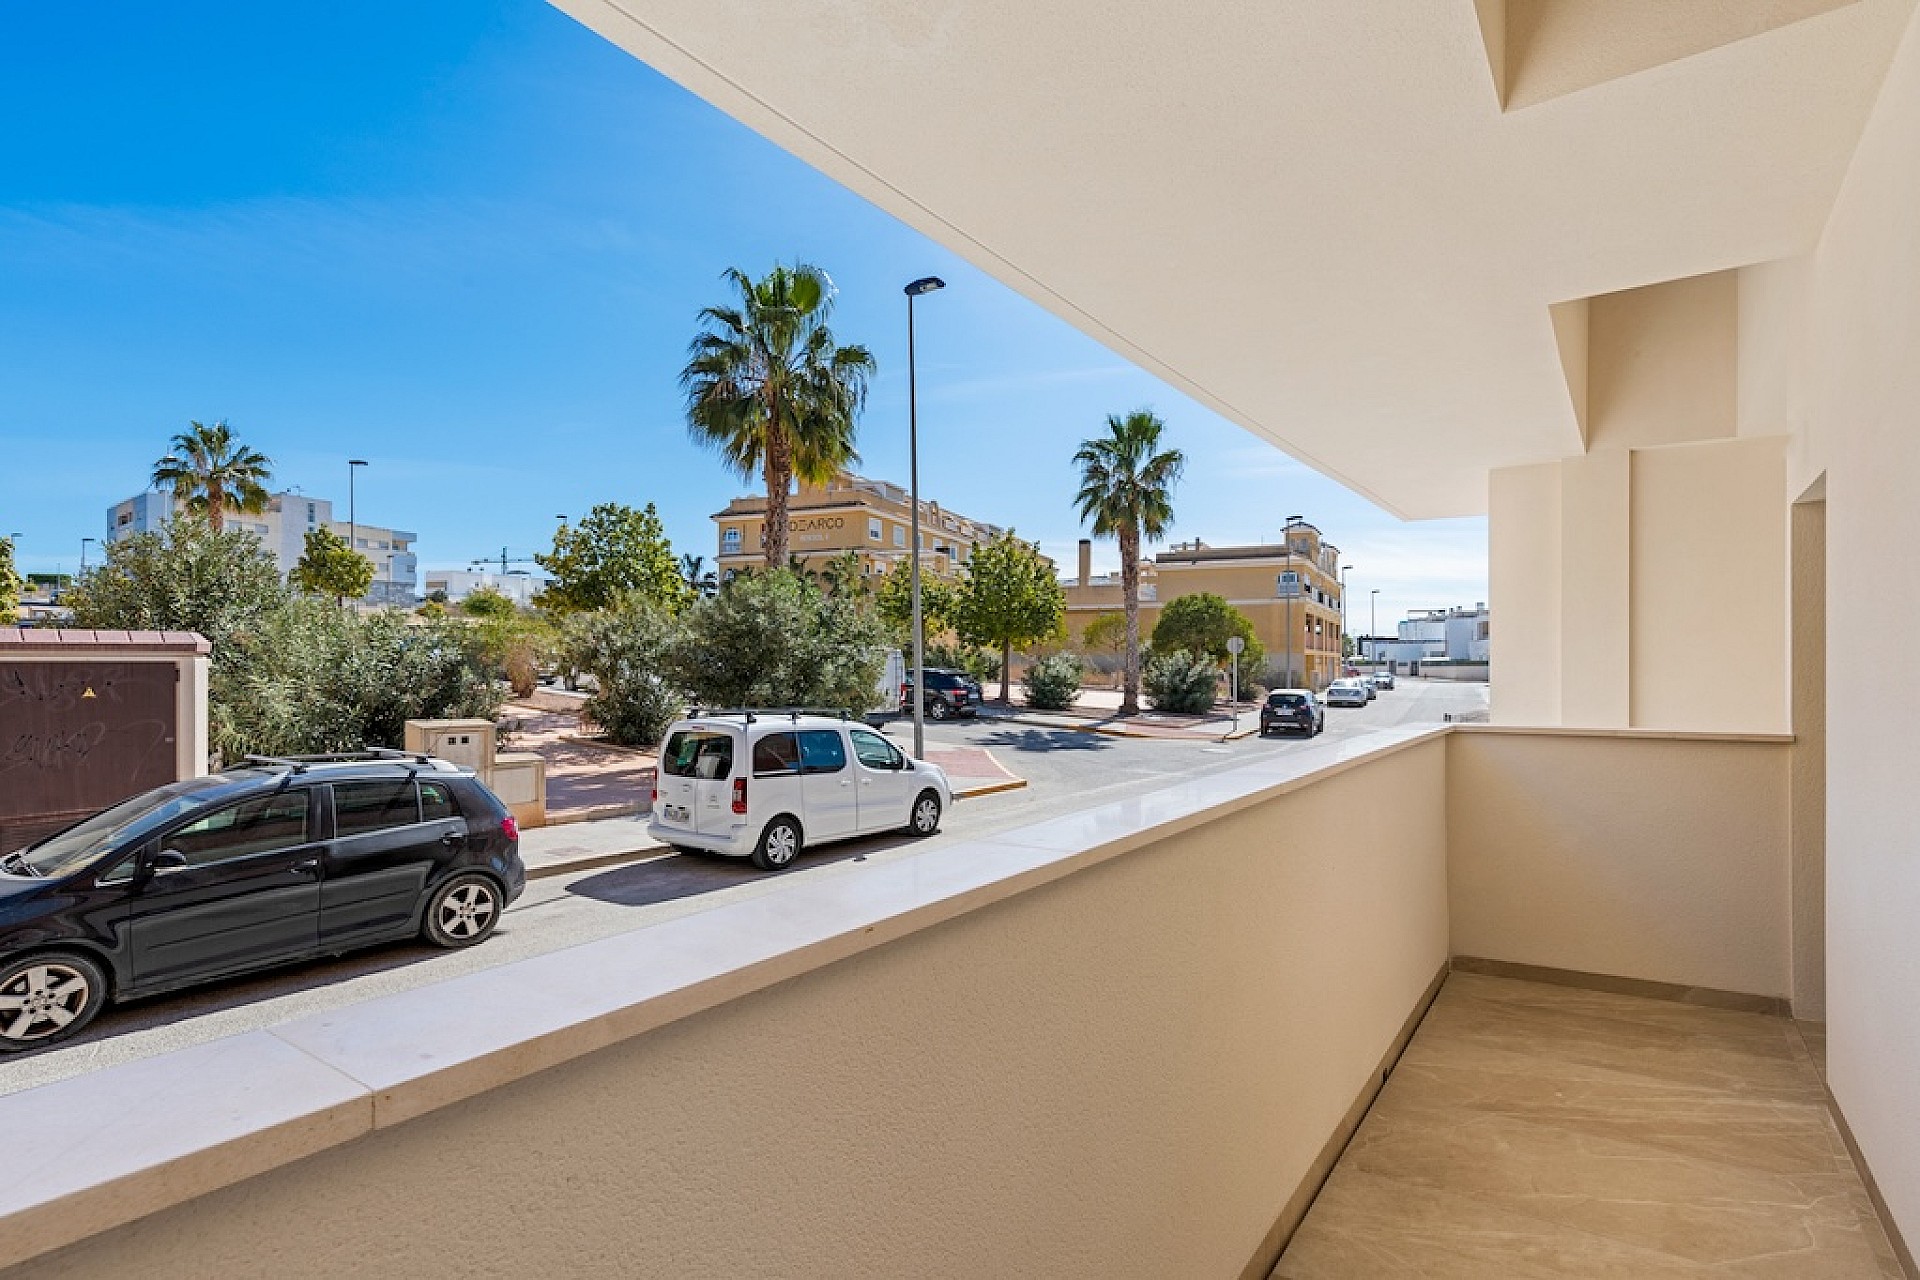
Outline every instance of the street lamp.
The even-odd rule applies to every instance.
[[[944,281],[934,275],[912,281],[903,288],[907,298],[909,361],[909,416],[911,543],[910,553],[911,615],[914,678],[913,695],[914,757],[924,756],[924,638],[923,633],[920,554],[921,548],[920,512],[917,481],[917,401],[913,299],[944,288]]]
[[[1283,542],[1286,548],[1287,572],[1294,573],[1294,579],[1285,594],[1286,604],[1286,679],[1292,687],[1294,670],[1292,666],[1294,646],[1293,611],[1293,601],[1299,590],[1298,574],[1293,569],[1294,552],[1290,534],[1293,527],[1303,522],[1300,515],[1287,516],[1283,532]]]
[[[1380,589],[1376,588],[1370,591],[1370,621],[1369,636],[1373,643],[1372,659],[1376,667],[1379,662],[1377,644],[1378,640],[1377,631],[1377,599]]]
[[[1344,643],[1345,637],[1350,634],[1347,619],[1347,592],[1346,573],[1354,567],[1350,565],[1341,565],[1340,570],[1340,595],[1342,634],[1343,641],[1341,659],[1343,669],[1345,664]]]
[[[355,477],[358,469],[369,465],[365,459],[349,459],[349,496],[350,528],[348,546],[357,553],[357,513],[355,503]]]
[[[97,539],[93,537],[82,537],[81,542],[80,569],[80,576],[84,577],[87,570],[87,550],[88,544],[96,543]]]

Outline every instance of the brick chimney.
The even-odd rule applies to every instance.
[[[1091,540],[1082,538],[1078,544],[1078,586],[1085,587],[1089,585],[1091,576]]]

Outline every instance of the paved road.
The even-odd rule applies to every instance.
[[[847,842],[807,854],[793,871],[768,877],[740,861],[667,854],[622,866],[533,881],[490,940],[472,950],[448,953],[405,943],[106,1011],[80,1040],[54,1049],[0,1060],[0,1095],[108,1065],[261,1027],[585,942],[750,896],[778,891],[796,878],[859,874],[862,863],[905,857],[1189,778],[1245,763],[1261,753],[1295,750],[1304,740],[1249,737],[1229,743],[1132,739],[989,722],[929,725],[930,742],[986,746],[1013,772],[1029,780],[1028,788],[961,802],[947,815],[940,834],[925,842],[889,836]],[[1444,720],[1445,714],[1485,708],[1486,686],[1404,681],[1365,708],[1331,708],[1326,733],[1335,739],[1391,726]],[[889,726],[894,740],[911,744],[911,726]]]

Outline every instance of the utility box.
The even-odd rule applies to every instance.
[[[491,720],[477,719],[436,719],[408,720],[405,724],[404,747],[409,752],[427,754],[472,770],[489,789],[493,786],[497,728]]]

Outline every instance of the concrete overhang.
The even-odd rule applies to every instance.
[[[1915,0],[1414,0],[1212,4],[894,0],[556,0],[552,2],[687,88],[1120,353],[1260,436],[1404,517],[1481,513],[1489,469],[1574,455],[1584,448],[1552,308],[1588,297],[1799,254],[1813,247]]]

